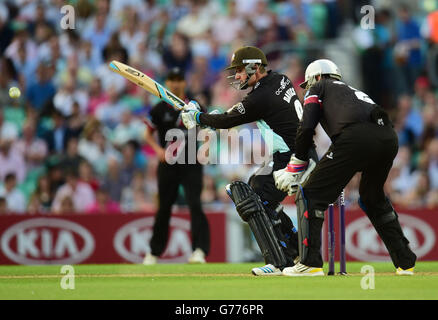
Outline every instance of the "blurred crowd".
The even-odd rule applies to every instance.
[[[156,209],[156,169],[158,161],[151,148],[144,144],[144,119],[158,99],[109,70],[108,65],[113,59],[125,62],[161,82],[169,69],[176,66],[185,71],[189,96],[208,108],[226,110],[246,94],[230,87],[223,71],[235,49],[243,45],[255,45],[264,49],[273,44],[291,43],[303,49],[292,53],[280,49],[279,45],[266,50],[270,68],[288,75],[293,82],[299,95],[303,95],[297,84],[302,81],[306,64],[311,58],[306,53],[306,46],[312,42],[332,40],[341,36],[342,27],[347,23],[359,26],[363,1],[311,0],[240,0],[236,1],[218,0],[7,0],[0,3],[0,212],[28,213],[111,213],[148,211]],[[400,151],[387,184],[387,192],[395,205],[438,207],[438,128],[436,84],[427,70],[428,57],[438,39],[438,23],[433,23],[438,9],[437,1],[418,1],[423,5],[409,8],[383,1],[376,1],[376,29],[365,31],[359,28],[350,35],[355,43],[359,57],[364,91],[390,112],[400,138]],[[219,208],[230,201],[223,187],[233,179],[247,180],[257,165],[206,165],[202,198],[205,207]],[[348,204],[353,207],[358,196],[358,176],[346,188]],[[20,99],[10,99],[8,89],[14,86],[19,87],[22,93]],[[319,134],[315,141],[323,147],[327,142]],[[68,16],[70,8],[74,9],[74,16]],[[185,204],[182,195],[177,204]],[[219,152],[235,152],[225,148]]]
[[[438,13],[438,2],[433,0],[423,1],[390,3],[376,7],[375,18],[375,28],[371,30],[360,28],[359,21],[353,33],[352,38],[359,54],[359,64],[362,77],[363,89],[376,102],[385,108],[391,117],[399,137],[399,151],[384,189],[394,205],[413,208],[438,208],[438,116],[437,83]],[[357,207],[358,192],[360,175],[358,174],[348,187],[347,192],[351,206]],[[386,1],[374,1],[379,4]]]

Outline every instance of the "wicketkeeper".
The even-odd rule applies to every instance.
[[[256,121],[262,135],[272,132],[274,141],[272,160],[267,163],[250,178],[248,184],[238,181],[227,186],[227,191],[234,202],[241,218],[249,224],[264,257],[266,265],[262,267],[252,269],[252,273],[257,276],[272,275],[280,275],[283,268],[294,265],[294,261],[298,255],[297,238],[297,232],[291,220],[284,211],[280,203],[286,197],[287,193],[279,190],[275,187],[272,171],[285,167],[295,149],[294,145],[296,132],[302,112],[302,106],[289,79],[284,75],[266,70],[267,62],[265,54],[256,47],[247,46],[239,49],[233,54],[231,63],[227,70],[234,72],[232,85],[237,89],[243,90],[248,88],[252,89],[243,100],[235,105],[223,114],[207,114],[200,111],[196,102],[189,103],[189,109],[181,115],[184,123],[189,128],[198,125],[225,129]],[[313,150],[313,158],[318,157]]]
[[[278,188],[291,194],[296,192],[296,201],[298,218],[300,263],[283,270],[283,274],[289,276],[308,276],[323,275],[323,262],[320,251],[321,243],[321,231],[324,219],[324,214],[329,204],[335,202],[343,189],[357,172],[362,172],[359,190],[360,195],[359,204],[368,217],[387,248],[398,274],[413,274],[416,256],[411,250],[401,228],[397,214],[385,194],[383,188],[394,159],[398,151],[398,137],[385,111],[377,105],[364,93],[344,83],[338,68],[332,61],[323,59],[312,62],[305,71],[305,82],[300,85],[308,90],[305,96],[303,118],[296,137],[296,151],[286,168],[273,173]],[[308,151],[313,145],[313,136],[318,122],[331,139],[332,143],[328,151],[313,169],[309,164]]]

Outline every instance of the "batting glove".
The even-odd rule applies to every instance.
[[[193,100],[188,103],[184,109],[184,110],[181,115],[182,120],[184,125],[187,129],[191,129],[195,127],[199,122],[199,115],[203,112],[200,112],[200,108],[199,104],[195,101]]]

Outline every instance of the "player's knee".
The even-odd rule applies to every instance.
[[[372,203],[368,202],[361,197],[360,196],[358,203],[360,207],[366,214],[372,223],[375,227],[379,227],[386,224],[391,222],[397,220],[398,216],[397,214],[387,199],[385,205],[377,210],[373,208]]]
[[[248,185],[251,186],[251,187],[254,191],[254,187],[256,187],[257,183],[256,185],[257,180],[257,176],[253,175],[249,178],[248,183]]]
[[[258,177],[260,176],[258,176],[254,175],[250,177],[248,181],[248,185],[253,189],[255,193],[262,197],[263,191],[263,184]]]

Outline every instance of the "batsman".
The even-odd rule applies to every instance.
[[[286,168],[274,172],[275,185],[281,190],[291,194],[296,192],[300,262],[283,270],[283,274],[289,276],[307,276],[324,275],[322,267],[323,263],[320,250],[321,246],[321,231],[324,219],[324,214],[330,203],[334,203],[343,189],[357,172],[361,172],[359,205],[368,217],[388,250],[397,274],[413,275],[416,256],[408,246],[409,242],[404,235],[399,222],[397,213],[384,193],[383,188],[394,159],[398,151],[398,139],[387,114],[380,106],[376,105],[368,95],[344,83],[338,67],[330,60],[323,59],[315,61],[308,66],[305,73],[305,82],[300,85],[307,90],[304,101],[303,116],[296,137],[295,152]],[[313,145],[313,136],[318,122],[332,140],[330,148],[314,168],[309,164],[308,151]]]
[[[231,71],[232,86],[239,90],[251,89],[244,99],[222,114],[209,114],[200,112],[196,102],[191,102],[182,115],[183,123],[189,128],[199,125],[214,128],[225,129],[252,122],[256,122],[264,138],[268,133],[273,137],[272,154],[272,160],[264,164],[255,174],[250,177],[248,184],[240,181],[234,182],[227,186],[227,191],[236,206],[237,212],[243,220],[249,224],[264,257],[265,266],[252,269],[252,273],[257,276],[282,275],[282,268],[293,266],[298,254],[297,232],[291,220],[280,205],[288,193],[277,189],[271,172],[285,167],[294,151],[295,137],[302,111],[302,106],[290,81],[286,76],[266,69],[268,63],[265,55],[260,49],[250,46],[244,46],[233,53],[231,60],[231,65],[225,69]],[[311,160],[317,158],[316,152],[312,150]]]

